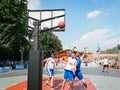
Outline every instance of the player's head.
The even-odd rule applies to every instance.
[[[75,57],[75,52],[71,52],[71,56],[72,58]]]
[[[52,52],[51,57],[55,58],[55,54],[53,53]]]
[[[80,52],[76,51],[76,54],[75,54],[78,58],[80,56]]]
[[[79,56],[80,58],[83,54],[83,52],[79,52]]]
[[[106,55],[105,58],[108,58]]]

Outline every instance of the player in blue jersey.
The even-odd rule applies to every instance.
[[[84,48],[84,52],[81,56],[80,52],[77,52],[76,50],[76,55],[75,58],[77,62],[76,68],[75,77],[76,77],[80,80],[82,80],[84,87],[87,88],[87,85],[84,79],[83,75],[81,71],[81,64],[82,60],[84,57],[85,56],[87,47]],[[76,48],[75,46],[72,50],[72,52],[75,52],[74,49]]]

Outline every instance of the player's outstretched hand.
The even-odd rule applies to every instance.
[[[84,50],[88,49],[86,48],[88,47],[84,47]]]

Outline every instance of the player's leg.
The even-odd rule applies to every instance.
[[[65,85],[67,81],[65,78],[62,83],[62,85],[61,90],[64,90]]]
[[[46,82],[46,85],[49,85],[50,82],[52,77],[50,76],[49,76]]]
[[[53,88],[54,87],[53,84],[54,80],[54,76],[51,77],[51,82],[50,87]]]
[[[69,90],[74,90],[74,85],[73,81],[70,81],[70,87],[71,89]]]
[[[52,75],[51,80],[51,86],[50,84],[51,88],[53,88],[54,76],[54,69],[52,69],[51,72],[51,77]]]
[[[87,88],[87,84],[85,80],[83,78],[82,81],[85,88]]]
[[[102,71],[103,73],[105,69],[105,65],[103,65],[103,71]]]
[[[52,73],[51,69],[48,69],[48,74],[49,76],[46,82],[46,85],[50,85],[48,84],[52,82],[50,82],[52,77]]]
[[[68,72],[65,68],[64,71],[64,81],[63,79],[61,90],[65,90],[64,89],[68,76]]]
[[[76,75],[79,80],[82,80],[84,87],[87,88],[87,85],[85,80],[84,79],[83,74],[79,71],[75,73],[77,74]]]
[[[107,71],[109,74],[109,65],[107,65]]]
[[[107,66],[107,70],[109,70],[110,66],[108,64]]]
[[[106,70],[107,65],[106,64],[104,70]]]
[[[71,90],[75,89],[74,88],[74,81],[73,83],[74,79],[74,75],[72,71],[69,71],[68,78],[68,79],[70,82],[70,86]]]

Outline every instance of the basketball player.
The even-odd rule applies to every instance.
[[[63,81],[61,90],[64,90],[65,85],[68,79],[69,83],[70,81],[70,86],[71,90],[73,90],[74,86],[73,84],[74,76],[76,69],[76,63],[77,65],[75,58],[75,54],[73,53],[71,53],[71,57],[69,57],[65,67],[64,70],[64,80]]]
[[[87,88],[87,85],[84,79],[83,75],[81,71],[81,64],[82,60],[84,57],[85,56],[87,47],[84,48],[84,53],[82,55],[77,51],[75,55],[76,55],[75,58],[77,62],[76,68],[75,77],[76,77],[80,80],[82,80],[84,87],[85,88]],[[75,46],[72,50],[72,52],[76,52],[73,50],[76,48]]]
[[[48,71],[49,76],[47,82],[46,80],[46,85],[48,85],[52,88],[54,88],[53,84],[54,78],[54,70],[56,62],[55,58],[55,54],[51,54],[51,55],[50,59],[49,57],[46,63],[45,67]],[[49,85],[49,83],[50,83],[50,84]]]

